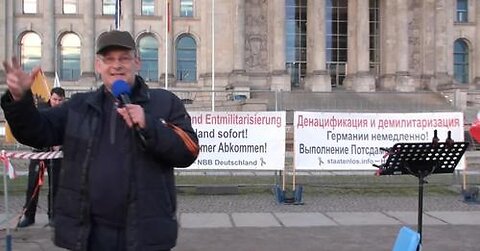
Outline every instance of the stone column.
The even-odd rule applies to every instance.
[[[6,39],[7,37],[6,46],[6,54],[7,58],[11,58],[12,56],[16,55],[15,44],[15,37],[19,36],[16,32],[15,21],[15,15],[14,15],[16,7],[15,4],[16,0],[5,0],[7,4],[6,9],[6,21],[7,19],[6,28]]]
[[[453,46],[456,39],[456,31],[454,27],[454,21],[457,14],[453,11],[451,11],[456,9],[456,1],[446,1],[445,11],[446,13],[446,18],[445,22],[446,28],[446,35],[447,43],[446,49],[447,67],[447,73],[450,83],[454,79],[453,74],[454,76],[454,57],[453,52],[454,54],[454,48]],[[476,11],[480,11],[478,7]],[[469,5],[471,6],[471,0]],[[471,16],[469,19],[472,20]]]
[[[234,3],[234,26],[235,24],[234,31],[234,40],[233,38],[234,46],[234,68],[233,66],[234,71],[240,71],[244,72],[244,62],[245,40],[245,0],[236,0]]]
[[[357,3],[357,35],[356,39],[357,49],[357,69],[358,73],[362,73],[369,72],[369,36],[370,32],[369,25],[369,0],[358,0]]]
[[[373,76],[370,72],[369,43],[370,38],[369,15],[369,0],[357,0],[357,30],[356,28],[357,35],[356,39],[357,49],[357,72],[353,89],[356,91],[375,91],[375,80]]]
[[[130,32],[135,39],[134,20],[134,1],[132,0],[129,0],[125,1],[121,1],[122,6],[121,11],[122,14],[120,19],[124,21],[120,23],[123,23],[124,27],[120,27],[121,29],[122,30]]]
[[[11,58],[13,50],[13,37],[15,36],[13,32],[13,18],[14,10],[13,6],[14,0],[5,0],[5,4],[3,6],[4,9],[1,9],[2,13],[0,15],[0,23],[3,24],[1,29],[0,34],[3,38],[2,50],[0,53],[0,58],[8,60]],[[3,83],[5,77],[5,73],[3,69],[0,72],[0,81]]]
[[[206,88],[211,81],[211,77],[210,73],[211,65],[210,61],[211,53],[211,48],[209,43],[210,39],[206,34],[210,34],[211,26],[210,22],[202,21],[199,28],[201,34],[206,35],[202,37],[202,43],[198,45],[197,50],[198,50],[197,54],[198,56],[197,60],[198,84],[199,87]],[[206,0],[198,2],[199,6],[195,9],[199,9],[202,11],[198,11],[198,17],[201,20],[209,20],[211,15],[209,9],[211,4],[211,0]],[[165,57],[164,53],[161,54]],[[164,80],[159,80],[162,82]]]
[[[480,0],[475,1],[476,7],[475,23],[477,24],[475,27],[475,33],[474,48],[473,52],[474,52],[473,58],[472,56],[473,61],[472,63],[475,67],[473,71],[474,73],[474,79],[475,89],[480,89],[480,24],[480,10],[479,12],[480,4]]]
[[[404,0],[396,0],[397,9],[396,24],[397,43],[395,48],[397,56],[397,66],[395,79],[396,85],[395,91],[408,92],[415,91],[414,82],[409,73],[409,56],[408,33],[408,2]]]
[[[0,6],[0,35],[3,39],[1,44],[0,45],[0,58],[3,59],[7,59],[6,55],[7,53],[7,45],[8,37],[6,32],[8,24],[7,15],[7,6],[9,5],[8,0],[5,0],[5,4],[1,5]],[[4,70],[0,70],[0,74],[2,74]]]
[[[233,58],[234,62],[233,68],[232,75],[229,81],[233,86],[240,85],[248,85],[248,79],[245,73],[245,10],[245,0],[235,0],[233,3],[234,12],[233,35],[234,36],[233,41],[234,45]]]
[[[435,34],[435,29],[433,24],[435,23],[435,0],[424,0],[422,8],[422,22],[421,29],[423,30],[422,35],[422,41],[423,49],[422,55],[423,61],[421,81],[422,85],[427,87],[431,90],[436,90],[436,84],[434,80],[435,62],[435,42],[434,38]]]
[[[325,0],[308,0],[307,3],[307,66],[306,87],[312,91],[331,91],[331,87],[330,76],[326,70],[325,39],[326,38],[325,31]]]
[[[395,83],[396,61],[397,54],[395,49],[396,37],[395,38],[396,31],[395,27],[397,10],[395,2],[390,0],[383,0],[381,3],[381,18],[383,25],[381,31],[383,39],[382,47],[381,60],[381,72],[383,73],[380,77],[379,84],[380,90],[387,90],[391,91],[395,89]]]
[[[43,20],[46,25],[43,42],[42,63],[42,69],[47,78],[53,79],[55,75],[56,65],[55,66],[56,58],[55,59],[56,51],[56,41],[55,26],[56,28],[55,19],[55,0],[49,0],[45,2]]]
[[[451,80],[448,75],[448,51],[448,47],[454,45],[448,43],[449,39],[447,37],[447,21],[446,19],[450,16],[446,13],[449,11],[446,0],[437,0],[435,6],[435,73],[436,87],[441,89],[447,85],[451,84]]]
[[[286,71],[285,38],[285,0],[272,0],[268,2],[270,11],[269,15],[273,16],[272,23],[272,36],[268,38],[272,40],[272,57],[271,90],[278,90],[291,91],[290,78]]]
[[[353,45],[354,46],[348,48],[348,62],[349,74],[353,73],[353,76],[349,76],[351,82],[345,87],[355,91],[368,92],[375,91],[375,80],[369,70],[369,0],[359,0],[349,3],[349,20],[354,21],[351,23],[354,30],[349,28],[349,32],[353,35],[348,37]],[[353,18],[350,20],[351,15]]]
[[[97,37],[95,26],[95,0],[85,0],[84,2],[85,12],[83,16],[84,34],[82,42],[81,53],[81,65],[82,73],[80,79],[79,84],[85,86],[91,86],[96,87],[96,80],[94,67],[95,57],[95,52],[96,50],[95,45]]]

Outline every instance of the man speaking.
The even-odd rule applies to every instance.
[[[14,135],[21,143],[37,148],[63,145],[64,157],[55,208],[55,245],[72,250],[169,250],[175,246],[177,237],[176,200],[173,167],[186,167],[194,162],[198,153],[198,139],[191,125],[190,117],[180,99],[169,91],[158,89],[149,89],[141,77],[135,75],[141,68],[134,40],[128,32],[114,30],[101,34],[97,41],[95,68],[104,83],[97,91],[75,94],[60,107],[41,112],[35,108],[30,87],[39,68],[33,69],[31,73],[24,73],[16,57],[9,62],[3,62],[8,90],[1,98],[1,105]],[[131,103],[120,102],[118,94],[112,94],[113,82],[127,82],[127,94]]]

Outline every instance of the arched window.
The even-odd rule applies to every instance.
[[[24,34],[21,39],[20,50],[21,57],[20,62],[22,66],[25,71],[31,71],[35,66],[39,66],[41,62],[42,51],[41,46],[41,39],[39,35],[33,32],[29,32]]]
[[[139,42],[139,50],[141,62],[141,66],[140,75],[147,81],[158,81],[158,42],[152,35],[148,35],[141,38]]]
[[[177,40],[176,47],[176,62],[177,72],[176,77],[178,81],[187,82],[191,82],[196,81],[197,70],[196,69],[196,43],[194,39],[189,35],[183,35]]]
[[[68,33],[63,36],[60,42],[60,72],[59,77],[61,80],[74,81],[79,79],[80,75],[80,66],[81,44],[80,39],[77,34],[72,33]]]
[[[469,49],[467,43],[462,39],[457,39],[454,43],[454,76],[456,81],[460,83],[468,83],[469,81]]]

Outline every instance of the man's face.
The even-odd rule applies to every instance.
[[[131,85],[133,85],[135,80],[135,75],[140,69],[140,62],[139,58],[135,56],[134,52],[130,50],[118,49],[112,49],[106,51],[101,55],[97,55],[96,60],[95,67],[97,72],[99,73],[104,84],[108,90],[111,90],[111,87],[114,81],[120,79],[125,81]]]
[[[57,93],[52,93],[52,95],[51,95],[49,100],[50,102],[51,107],[55,107],[61,105],[63,103],[64,99],[64,97],[62,97],[56,94]]]

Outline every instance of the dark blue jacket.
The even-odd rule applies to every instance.
[[[181,101],[169,91],[158,89],[150,89],[138,76],[132,92],[131,102],[144,107],[147,125],[143,133],[146,138],[146,146],[142,147],[134,133],[129,139],[135,147],[124,164],[126,169],[131,170],[127,215],[127,250],[150,250],[169,249],[175,246],[177,237],[178,227],[176,216],[176,199],[173,167],[187,167],[195,161],[196,156],[189,151],[182,140],[171,128],[166,126],[164,122],[170,122],[181,128],[198,144],[197,136],[191,126],[190,118]],[[89,169],[98,141],[98,135],[102,113],[101,104],[104,86],[93,92],[74,94],[72,98],[59,107],[40,112],[35,108],[31,91],[21,100],[14,102],[8,92],[1,97],[1,105],[14,135],[20,143],[37,148],[58,145],[63,145],[64,154],[60,184],[55,205],[55,245],[72,250],[86,250],[91,221],[90,214],[88,176]]]

